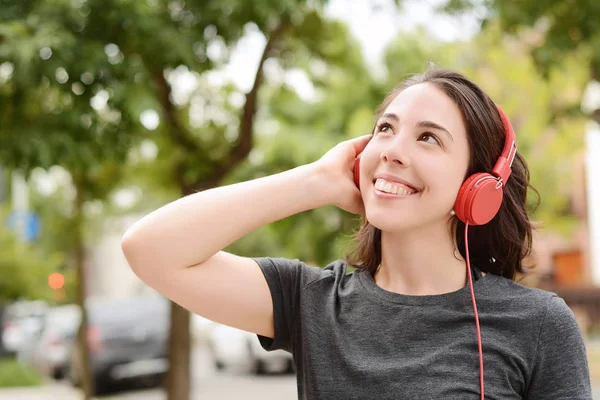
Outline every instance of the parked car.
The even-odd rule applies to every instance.
[[[43,325],[43,319],[48,307],[46,303],[42,301],[20,301],[6,306],[3,324],[2,337],[3,347],[6,352],[11,355],[17,355],[21,349],[27,342],[28,338],[34,337],[39,334]]]
[[[254,374],[273,373],[279,373],[294,372],[294,367],[293,358],[290,353],[282,350],[277,350],[269,352],[263,349],[256,335],[252,333],[224,325],[220,324],[214,324],[209,332],[208,339],[208,347],[213,358],[216,368],[220,370],[228,369],[232,368],[237,369],[244,369]]]
[[[97,392],[103,392],[117,382],[130,381],[143,381],[150,385],[157,385],[162,381],[168,369],[168,338],[170,309],[168,300],[160,296],[150,296],[123,300],[96,300],[87,302],[88,321],[87,340],[90,348],[91,368]],[[75,385],[79,385],[81,378],[80,374],[81,368],[79,351],[77,347],[72,353],[68,379]]]
[[[56,307],[49,309],[44,320],[44,324],[41,333],[33,346],[32,355],[32,362],[33,366],[47,376],[57,379],[61,379],[66,376],[71,356],[71,353],[76,345],[76,336],[80,321],[81,315],[79,307],[73,304]]]

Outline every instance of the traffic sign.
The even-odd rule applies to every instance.
[[[29,242],[36,240],[40,232],[40,223],[38,215],[32,211],[14,211],[7,217],[7,223],[8,227],[17,233],[24,241]]]

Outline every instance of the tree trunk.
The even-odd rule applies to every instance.
[[[190,399],[191,386],[190,375],[190,355],[191,349],[190,326],[190,313],[185,309],[175,303],[171,302],[171,313],[170,338],[169,349],[170,347],[169,362],[170,366],[167,378],[167,400],[186,400]]]
[[[210,175],[204,177],[196,182],[185,182],[183,164],[174,169],[174,180],[179,183],[181,192],[184,196],[194,193],[199,189],[204,190],[218,186],[227,173],[246,158],[253,146],[253,136],[254,118],[258,104],[258,92],[262,84],[263,67],[275,44],[279,40],[290,23],[289,19],[285,14],[271,33],[263,51],[255,77],[253,87],[246,96],[246,103],[242,110],[239,139],[237,144],[231,149],[229,156],[224,159],[223,163],[215,168]],[[167,378],[167,400],[190,400],[191,389],[190,356],[192,350],[190,334],[190,313],[175,303],[171,303],[171,311],[169,360],[170,366]],[[183,151],[192,152],[197,157],[201,149],[198,144],[189,140],[175,116],[174,112],[175,108],[170,100],[171,89],[162,72],[154,74],[155,81],[159,90],[161,102],[169,123],[172,139]]]
[[[76,301],[81,310],[81,323],[77,337],[78,337],[79,361],[80,371],[78,372],[85,400],[91,400],[95,392],[94,381],[91,375],[91,364],[87,336],[88,324],[87,311],[85,306],[86,294],[86,288],[85,253],[83,235],[83,200],[81,196],[81,187],[76,185],[75,209],[74,240],[74,258],[77,276],[77,282]]]

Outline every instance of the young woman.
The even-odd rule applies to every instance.
[[[338,144],[316,162],[274,175],[186,196],[147,215],[127,231],[121,245],[131,268],[143,281],[182,306],[209,319],[257,334],[266,350],[285,349],[293,354],[297,371],[299,399],[478,399],[592,399],[585,345],[575,318],[563,300],[552,293],[525,287],[513,281],[517,272],[525,272],[521,261],[530,252],[532,227],[527,215],[526,198],[529,181],[528,167],[510,140],[512,129],[504,113],[478,86],[460,74],[442,69],[432,69],[409,79],[388,96],[379,109],[374,133]],[[307,210],[331,204],[364,217],[354,254],[349,259],[336,261],[321,269],[296,260],[275,258],[246,258],[221,251],[228,245],[261,226]],[[486,177],[464,182],[475,173],[496,173],[498,177]],[[476,188],[487,192],[472,200]],[[360,153],[360,166],[355,169],[355,160]]]

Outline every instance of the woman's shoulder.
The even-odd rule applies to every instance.
[[[495,290],[499,296],[514,297],[519,297],[525,299],[533,299],[546,301],[551,297],[558,295],[551,291],[535,287],[529,286],[522,281],[509,279],[505,277],[496,275],[490,273],[485,276],[489,278],[490,282],[489,288]]]
[[[573,315],[571,310],[562,297],[555,292],[539,288],[528,286],[523,283],[499,276],[490,276],[490,284],[486,286],[485,294],[487,299],[493,299],[500,304],[506,310],[518,310],[527,311],[536,314],[539,318],[544,319],[549,316],[555,318],[571,320]]]
[[[331,262],[323,267],[323,271],[328,271],[332,276],[336,276],[343,277],[348,275],[352,275],[354,272],[354,268],[348,264],[345,260],[341,259],[336,260]]]

